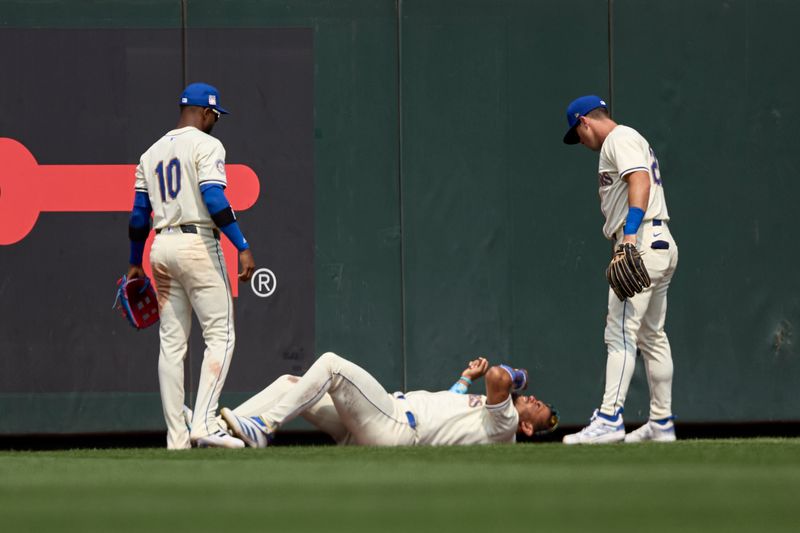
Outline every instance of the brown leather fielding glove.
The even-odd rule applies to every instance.
[[[635,295],[651,285],[651,280],[640,254],[634,245],[629,243],[619,245],[606,271],[606,276],[610,286],[618,298],[622,301]]]

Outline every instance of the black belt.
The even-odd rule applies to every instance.
[[[182,233],[198,234],[198,226],[190,224],[186,225],[174,226],[171,227],[180,229]],[[219,240],[220,236],[219,230],[215,228],[206,228],[212,230],[213,235],[215,239]],[[167,227],[162,229],[156,229],[154,233],[159,234]]]
[[[653,219],[649,222],[651,222],[653,226],[660,226],[662,225],[666,222],[660,219]],[[616,231],[612,236],[612,240],[616,241],[617,237],[616,236]],[[648,221],[643,221],[642,224],[643,224]]]

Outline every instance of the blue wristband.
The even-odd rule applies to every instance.
[[[449,391],[459,394],[464,394],[468,391],[468,387],[472,384],[472,380],[465,376],[460,376],[458,380],[452,385]]]
[[[518,392],[524,389],[527,384],[527,374],[522,370],[514,369],[508,365],[503,364],[499,366],[508,373],[512,380],[512,392]]]
[[[645,214],[643,210],[637,207],[629,207],[628,213],[625,224],[624,229],[624,235],[632,235],[637,233]]]
[[[466,394],[467,390],[468,390],[468,386],[460,380],[453,384],[449,390],[449,392],[452,392],[458,394]]]

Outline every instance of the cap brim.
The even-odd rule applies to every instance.
[[[580,139],[577,133],[576,127],[571,127],[564,136],[563,139],[564,144],[571,145],[579,144]]]
[[[197,107],[214,109],[215,110],[222,114],[230,114],[227,110],[217,105],[209,105],[204,102],[191,101],[186,102],[179,102],[180,107]]]

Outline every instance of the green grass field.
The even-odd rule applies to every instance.
[[[63,531],[88,532],[233,531],[398,532],[441,531],[593,531],[800,532],[800,440],[786,439],[678,441],[674,444],[621,445],[573,448],[557,444],[439,448],[395,448],[279,447],[263,450],[195,450],[175,453],[153,449],[78,450],[58,452],[0,452],[0,524],[7,533]]]

